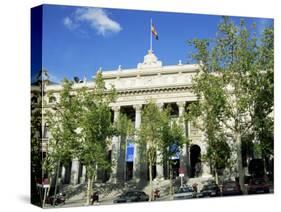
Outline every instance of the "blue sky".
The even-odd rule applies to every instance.
[[[43,67],[48,70],[51,80],[58,82],[64,78],[73,79],[74,76],[78,76],[82,79],[85,75],[89,81],[97,70],[101,67],[103,71],[117,69],[119,64],[124,68],[135,68],[139,62],[143,62],[143,57],[149,48],[150,40],[150,19],[152,19],[159,36],[159,40],[153,40],[153,49],[155,54],[164,65],[168,65],[177,64],[180,59],[184,63],[190,62],[191,47],[187,45],[187,40],[195,38],[214,38],[217,30],[217,26],[221,20],[221,16],[160,12],[131,10],[109,9],[77,7],[69,6],[44,5],[43,10],[43,44],[42,59]],[[250,25],[255,22],[257,26],[257,33],[261,34],[262,30],[273,23],[272,19],[254,18],[244,18],[247,24]],[[36,64],[32,64],[32,79],[37,69]],[[241,17],[232,17],[233,21],[238,23]]]

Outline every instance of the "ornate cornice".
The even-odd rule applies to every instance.
[[[126,95],[139,94],[147,94],[158,93],[171,92],[176,91],[191,90],[192,85],[183,85],[181,86],[172,86],[168,87],[168,86],[150,88],[136,89],[129,89],[119,90],[118,89],[117,94],[122,96]]]
[[[197,73],[199,70],[199,65],[197,64],[188,64],[184,65],[180,64],[181,65],[174,65],[158,67],[152,67],[148,69],[126,69],[122,70],[106,71],[102,72],[103,78],[106,79],[124,78],[131,77],[135,77],[146,76],[162,74],[164,75],[167,74],[189,73]]]

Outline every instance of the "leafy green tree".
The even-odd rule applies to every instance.
[[[218,135],[218,137],[208,140],[208,144],[206,156],[207,160],[210,162],[210,166],[213,168],[215,175],[215,179],[217,184],[219,183],[218,176],[220,171],[224,169],[230,165],[230,158],[231,150],[229,145],[227,142],[227,138],[222,134],[220,135]]]
[[[169,109],[163,111],[162,114],[162,128],[161,137],[162,141],[159,146],[161,156],[162,160],[161,163],[169,161],[168,162],[168,169],[170,184],[170,190],[169,188],[170,197],[173,193],[173,181],[172,162],[172,157],[177,157],[180,153],[181,149],[182,149],[184,144],[188,144],[189,140],[185,139],[184,133],[183,126],[181,122],[182,121],[182,117],[180,117],[180,120],[173,120],[171,121],[170,113],[170,109],[168,108]]]
[[[126,138],[127,136],[132,137],[134,135],[135,131],[133,123],[125,114],[121,113],[120,114],[118,118],[118,122],[116,124],[116,129],[119,135],[122,137],[121,140]]]
[[[138,135],[138,141],[140,145],[146,147],[145,155],[146,159],[147,157],[149,170],[150,192],[150,201],[152,200],[153,194],[152,173],[152,166],[156,164],[157,155],[157,151],[158,147],[162,140],[161,139],[161,129],[162,125],[161,124],[162,120],[161,119],[161,115],[160,111],[158,107],[155,103],[151,102],[149,102],[144,108],[142,111],[142,120]]]
[[[55,189],[54,193],[56,194],[57,190],[59,172],[61,164],[65,164],[74,157],[76,157],[77,132],[76,134],[79,107],[77,100],[72,93],[72,85],[74,84],[66,79],[62,83],[62,89],[59,95],[59,101],[53,103],[52,107],[49,109],[47,109],[44,118],[48,124],[48,127],[51,135],[48,142],[47,148],[47,152],[43,167],[45,172],[49,173],[49,177],[50,183],[53,176],[54,171],[55,173]]]
[[[57,181],[59,168],[61,164],[75,158],[79,159],[86,168],[86,173],[88,181],[87,194],[87,204],[89,204],[92,191],[94,177],[96,176],[97,168],[110,169],[110,163],[107,158],[108,153],[107,149],[110,142],[110,137],[117,133],[111,121],[111,113],[109,103],[114,101],[116,94],[115,89],[108,90],[105,88],[105,84],[102,78],[102,73],[98,71],[95,81],[95,86],[93,91],[88,91],[86,87],[74,89],[73,87],[73,83],[67,80],[63,80],[63,87],[59,96],[59,100],[51,109],[46,112],[47,122],[48,122],[51,135],[48,145],[48,153],[45,161],[44,162],[44,169],[50,173],[56,170],[56,183]]]
[[[267,55],[270,59],[269,53],[262,53],[266,51],[266,46],[270,46],[272,38],[265,39],[261,40],[261,45],[258,45],[256,35],[247,28],[243,20],[241,20],[240,25],[236,26],[228,17],[224,17],[218,28],[217,37],[213,40],[204,40],[195,39],[189,42],[195,47],[196,52],[193,56],[196,61],[200,64],[200,73],[193,79],[193,89],[199,100],[190,109],[192,115],[200,117],[202,128],[207,130],[206,135],[208,141],[215,141],[212,137],[213,132],[217,130],[232,139],[235,143],[237,156],[237,165],[239,176],[239,182],[243,190],[245,190],[244,183],[244,171],[242,162],[241,141],[241,137],[250,132],[255,130],[257,123],[255,120],[256,114],[255,112],[257,97],[259,93],[259,88],[265,84],[258,84],[257,79],[264,78],[268,79],[265,73],[274,72],[270,65],[272,60],[266,60]],[[261,61],[270,64],[261,66]],[[268,90],[273,89],[273,85],[269,83],[271,87]],[[267,113],[262,119],[267,117]]]
[[[138,134],[138,141],[141,145],[146,147],[145,156],[148,161],[149,172],[150,190],[150,202],[153,197],[152,169],[153,165],[156,165],[157,161],[157,157],[161,157],[163,161],[170,161],[171,157],[179,153],[170,147],[173,145],[177,145],[179,150],[181,148],[184,140],[183,134],[183,130],[176,121],[170,122],[169,110],[162,110],[152,101],[146,104],[142,112],[142,120],[140,128]]]
[[[207,152],[203,159],[206,160],[213,169],[214,170],[216,182],[218,183],[218,170],[223,169],[229,165],[230,153],[230,148],[227,142],[227,134],[224,130],[221,125],[221,121],[222,111],[224,111],[226,106],[226,100],[224,94],[225,92],[223,87],[224,85],[219,76],[214,75],[210,74],[205,74],[204,79],[200,79],[199,84],[193,87],[198,90],[195,92],[202,92],[199,90],[204,90],[204,96],[202,100],[194,103],[189,106],[190,113],[187,115],[187,119],[194,122],[199,120],[197,118],[199,115],[201,119],[199,128],[206,133],[205,134],[207,145]],[[208,84],[205,82],[208,81]]]
[[[79,103],[79,109],[78,126],[77,130],[78,136],[76,148],[77,153],[77,157],[86,168],[86,173],[88,181],[87,184],[87,190],[86,203],[89,204],[93,186],[93,182],[97,172],[97,168],[102,168],[110,171],[111,164],[107,157],[108,153],[108,147],[111,141],[110,139],[112,136],[118,134],[112,122],[111,113],[109,104],[115,100],[116,92],[114,88],[110,89],[111,90],[106,89],[105,84],[102,78],[102,73],[98,72],[95,79],[95,86],[93,91],[89,91],[84,87],[77,92],[77,99]]]
[[[36,184],[41,181],[43,180],[42,161],[42,142],[40,134],[42,134],[42,115],[41,104],[37,102],[32,102],[31,109],[31,202],[34,204],[38,204],[41,202],[40,195],[38,195],[38,189]],[[37,99],[39,99],[40,94],[39,96],[36,92],[35,97]],[[43,204],[44,206],[44,201]]]
[[[274,122],[273,119],[274,93],[274,71],[274,34],[273,27],[268,27],[270,28],[266,28],[261,39],[261,45],[259,49],[259,60],[258,65],[259,69],[263,71],[260,75],[256,76],[256,85],[259,85],[256,87],[255,100],[254,118],[255,124],[255,129],[257,140],[261,143],[259,143],[262,155],[267,158],[268,157],[273,156],[273,140],[274,142],[273,133]]]

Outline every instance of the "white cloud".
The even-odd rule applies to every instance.
[[[66,17],[63,19],[63,23],[68,29],[72,30],[78,27],[78,25],[74,23],[70,17]]]
[[[82,26],[82,24],[89,24],[90,28],[91,28],[97,31],[97,33],[103,36],[106,36],[107,34],[120,32],[122,29],[119,23],[111,19],[108,15],[105,10],[98,8],[79,8],[72,14],[72,18],[68,17],[65,17],[63,21],[64,25],[69,29],[72,30]]]

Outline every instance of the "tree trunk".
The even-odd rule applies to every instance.
[[[52,184],[52,177],[48,177],[49,181],[48,179],[49,182],[50,188]],[[47,194],[48,197],[51,189],[48,189]]]
[[[53,201],[53,205],[55,208],[56,195],[57,193],[58,179],[60,167],[60,159],[57,163],[56,174],[55,185],[54,196]]]
[[[235,133],[236,135],[236,141],[237,157],[238,169],[239,179],[239,183],[241,187],[241,191],[242,189],[243,193],[245,193],[244,176],[244,171],[242,158],[242,154],[241,145],[242,147],[241,138],[241,133],[239,131]]]
[[[93,181],[94,177],[92,176],[88,176],[87,189],[86,201],[86,205],[90,205],[91,195],[93,192],[92,193],[93,188],[92,190],[93,185]]]
[[[169,173],[170,187],[169,191],[170,199],[172,199],[173,191],[173,184],[172,179],[173,175],[171,162],[169,159],[169,166],[168,164],[169,168]]]
[[[154,199],[153,196],[153,192],[152,177],[152,164],[153,163],[149,162],[149,173],[150,187],[150,196],[149,200],[152,201]]]
[[[44,209],[45,205],[46,197],[47,189],[49,188],[43,188],[44,192],[44,194],[42,206]]]
[[[218,175],[217,169],[215,167],[215,178],[216,184],[219,184]]]

